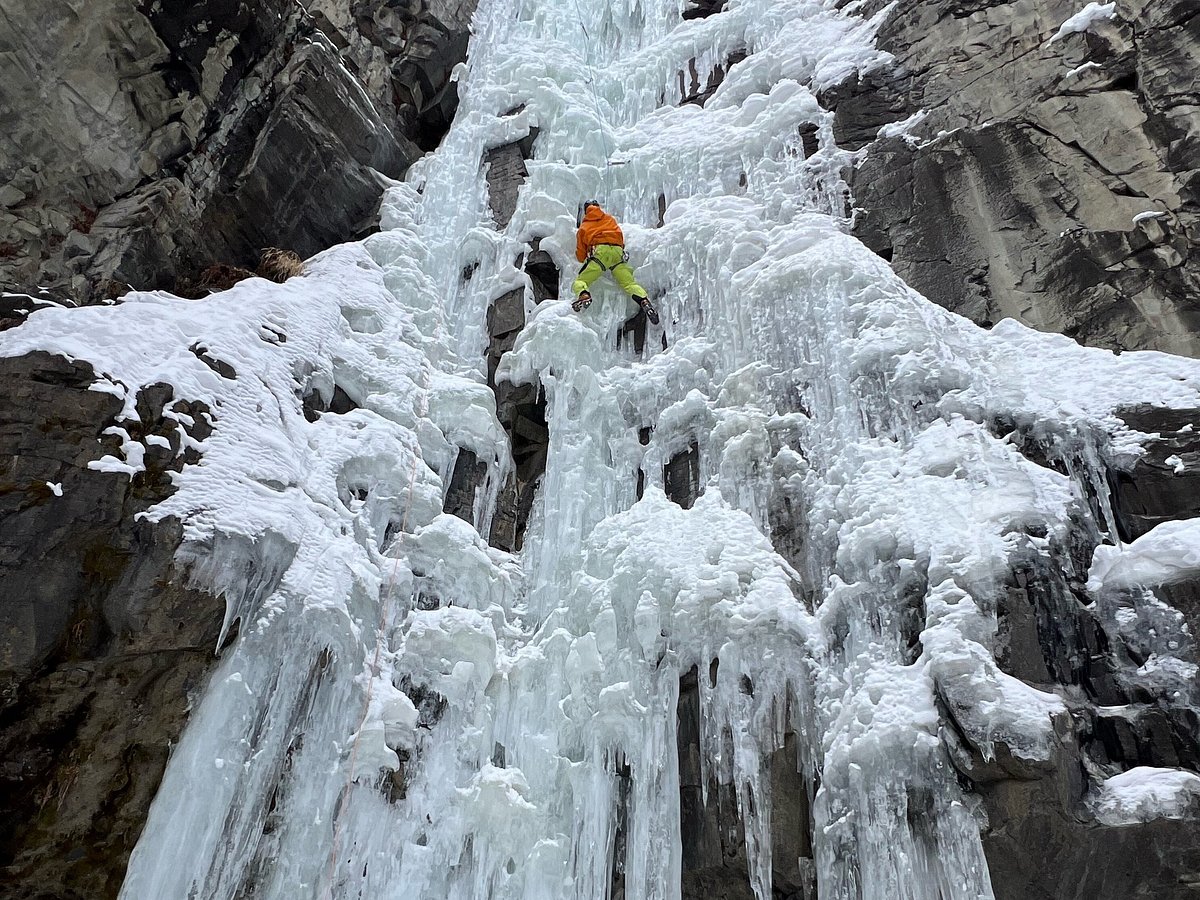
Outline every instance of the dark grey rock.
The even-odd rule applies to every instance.
[[[616,348],[631,347],[634,355],[640,357],[644,350],[648,329],[648,319],[644,311],[640,309],[635,314],[625,321],[617,331],[616,336]]]
[[[1119,411],[1118,415],[1130,428],[1155,437],[1145,443],[1145,454],[1137,460],[1130,470],[1113,472],[1110,478],[1113,485],[1114,509],[1121,538],[1129,542],[1144,534],[1162,521],[1200,517],[1200,420],[1200,410],[1171,410],[1148,406],[1140,406]],[[1177,456],[1184,469],[1177,473],[1174,461],[1169,466],[1165,460]]]
[[[444,502],[443,511],[473,524],[475,523],[474,508],[477,491],[484,481],[487,473],[487,465],[471,451],[460,448]]]
[[[700,763],[700,696],[695,668],[681,677],[677,716],[677,744],[679,757],[682,858],[682,899],[692,900],[752,900],[754,893],[750,883],[744,831],[734,786],[709,781],[706,801]],[[771,797],[772,885],[774,898],[816,899],[816,893],[812,857],[809,788],[803,775],[797,771],[796,737],[789,734],[784,747],[772,754],[768,762]]]
[[[1200,770],[1200,748],[1196,742],[1197,720],[1195,711],[1190,709],[1170,709],[1155,705],[1142,704],[1098,709],[1094,719],[1087,725],[1085,749],[1092,761],[1101,766],[1146,766]]]
[[[897,4],[879,33],[879,46],[897,57],[896,67],[838,86],[821,97],[837,110],[834,133],[843,147],[869,146],[863,162],[848,175],[858,208],[854,231],[928,298],[988,326],[1004,316],[1111,349],[1154,349],[1200,355],[1200,272],[1197,179],[1200,161],[1194,124],[1198,101],[1195,67],[1183,62],[1200,54],[1200,32],[1194,1],[1159,3],[1140,0],[1119,7],[1117,20],[1100,22],[1087,32],[1049,40],[1080,5],[1066,0],[967,3],[906,1]],[[912,129],[913,140],[874,138],[878,127],[922,110],[927,117]],[[1163,216],[1134,223],[1135,214],[1157,210]]]
[[[193,278],[214,262],[252,268],[262,246],[283,246],[306,256],[371,228],[382,186],[376,172],[395,178],[445,131],[458,99],[448,73],[464,57],[473,0],[419,0],[405,7],[354,0],[207,0],[199,3],[104,0],[80,14],[71,0],[32,5],[0,0],[0,11],[15,37],[0,63],[0,206],[0,284],[9,288],[47,285],[57,294],[93,301],[135,289],[171,287],[179,276]]]
[[[706,18],[723,11],[726,5],[726,0],[695,0],[683,10],[682,17],[686,20],[693,19]]]
[[[138,394],[139,423],[124,423],[135,439],[153,433],[169,440],[170,448],[148,447],[145,471],[132,477],[89,470],[86,463],[119,449],[119,440],[102,433],[123,406],[114,396],[86,389],[96,380],[89,365],[41,353],[0,360],[0,374],[6,387],[0,398],[0,770],[0,878],[5,898],[114,898],[174,742],[213,660],[225,610],[223,600],[188,588],[188,573],[173,561],[183,535],[177,522],[136,522],[135,516],[174,491],[169,475],[198,458],[192,449],[178,456],[180,440],[176,421],[162,416],[167,407],[196,419],[192,437],[201,441],[208,432],[203,406],[175,398],[165,384],[145,387]]]
[[[521,330],[525,324],[524,297],[524,290],[519,288],[508,292],[494,300],[488,309],[487,318],[488,332],[491,337],[502,337]]]
[[[497,501],[497,508],[489,538],[490,545],[509,552],[518,552],[523,545],[524,534],[536,497],[536,482],[523,482],[514,477],[503,487]]]
[[[664,491],[667,497],[685,509],[690,509],[701,492],[699,458],[698,447],[694,442],[687,450],[673,455],[663,469]]]
[[[834,137],[839,147],[849,150],[856,150],[874,141],[880,128],[888,124],[904,119],[909,113],[909,99],[894,78],[883,72],[874,72],[860,78],[857,74],[849,80],[820,93],[817,98],[825,108],[836,112],[834,123]]]
[[[498,418],[509,436],[513,467],[497,498],[489,539],[491,545],[513,553],[522,547],[525,531],[547,463],[549,442],[548,424],[546,420],[546,401],[537,386],[525,385],[517,387],[505,382],[493,386],[496,393]]]
[[[679,72],[679,91],[683,104],[693,104],[703,107],[716,91],[732,67],[747,58],[748,54],[745,50],[739,50],[729,55],[722,64],[717,65],[708,75],[702,86],[695,58],[689,60],[687,72]]]
[[[302,397],[302,409],[307,421],[315,421],[322,413],[331,413],[337,415],[343,415],[361,407],[339,386],[335,385],[329,399],[324,398],[318,390],[312,390]]]
[[[495,378],[501,357],[515,346],[516,340],[525,323],[524,300],[524,289],[517,288],[494,299],[487,312],[489,342],[486,354],[488,381],[496,394],[498,419],[502,422],[512,422],[514,406],[532,402],[536,389],[527,385],[518,387],[507,383],[496,385]]]
[[[1056,721],[1057,741],[1049,759],[1033,761],[1017,758],[1002,741],[987,757],[955,727],[954,710],[943,708],[947,744],[961,776],[983,803],[987,819],[983,841],[996,898],[1123,897],[1184,897],[1192,895],[1187,878],[1200,870],[1200,818],[1162,819],[1113,827],[1096,821],[1084,802],[1088,792],[1101,780],[1139,765],[1191,769],[1200,765],[1200,729],[1194,697],[1154,687],[1137,674],[1146,653],[1111,623],[1082,585],[1100,531],[1090,520],[1078,520],[1072,545],[1017,556],[1009,585],[999,601],[996,658],[1004,671],[1063,698],[1070,712]],[[1194,586],[1183,584],[1175,596],[1165,591],[1160,598],[1193,615],[1198,609]],[[1189,659],[1186,647],[1178,655]]]
[[[1140,669],[1154,651],[1169,653],[1186,664],[1197,661],[1195,642],[1183,626],[1200,627],[1200,584],[1191,578],[1153,588],[1153,599],[1141,591],[1089,593],[1086,582],[1095,549],[1112,531],[1096,492],[1111,484],[1117,533],[1124,539],[1161,521],[1194,516],[1188,481],[1175,496],[1166,488],[1173,471],[1163,460],[1190,447],[1190,431],[1182,430],[1195,411],[1166,411],[1146,406],[1121,411],[1130,426],[1156,434],[1145,457],[1127,470],[1092,473],[1085,458],[1063,459],[1063,448],[1021,433],[1011,422],[992,426],[1033,462],[1071,475],[1081,487],[1081,503],[1064,538],[1045,541],[1043,534],[1010,557],[1012,569],[994,601],[998,626],[992,650],[1002,671],[1063,699],[1067,712],[1057,717],[1049,756],[1027,760],[999,738],[988,753],[972,742],[970,723],[958,720],[973,713],[940,701],[944,742],[963,785],[978,801],[986,824],[981,834],[997,898],[1122,897],[1188,897],[1193,893],[1191,874],[1200,870],[1200,816],[1186,813],[1180,818],[1113,826],[1098,821],[1086,801],[1102,780],[1141,765],[1197,771],[1200,760],[1200,717],[1195,687]]]
[[[1082,689],[1088,697],[1103,705],[1121,704],[1128,699],[1115,679],[1122,660],[1114,657],[1110,640],[1090,604],[1091,600],[1083,584],[1097,539],[1092,529],[1081,522],[1074,547],[1053,547],[1048,558],[1037,551],[1015,555],[1010,580],[997,605],[998,631],[995,654],[1002,671],[1044,689],[1063,684]]]
[[[540,239],[533,242],[529,253],[524,261],[524,270],[530,278],[533,289],[535,303],[539,304],[548,299],[559,299],[559,289],[560,273],[549,253],[539,247]]]
[[[489,206],[497,227],[502,229],[508,225],[516,209],[518,192],[528,177],[528,171],[525,165],[526,156],[522,149],[520,142],[516,142],[488,150],[485,154],[484,159],[488,189]]]
[[[548,457],[549,433],[545,415],[546,402],[537,385],[513,385],[507,382],[496,383],[495,377],[502,355],[513,347],[525,323],[525,289],[516,288],[493,299],[487,313],[489,343],[486,355],[488,382],[495,394],[498,419],[508,433],[514,466],[497,497],[496,508],[488,538],[491,545],[509,551],[520,550]],[[501,149],[510,163],[515,159],[521,165],[492,166],[488,173],[490,196],[494,205],[496,198],[505,198],[509,217],[515,208],[517,191],[525,176],[523,153],[529,152],[528,139],[524,148],[518,142]],[[547,253],[538,249],[535,242],[523,263],[532,284],[536,302],[558,294],[558,270]],[[454,478],[460,477],[456,467]]]
[[[984,834],[984,844],[996,900],[1061,900],[1065,898],[1191,898],[1200,882],[1200,859],[1195,838],[1197,825],[1194,821],[1159,819],[1148,823],[1106,828],[1081,818],[1077,797],[1055,791],[1062,786],[1039,782],[1005,781],[985,793],[986,810],[992,825]]]

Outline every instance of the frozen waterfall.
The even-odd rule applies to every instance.
[[[925,301],[847,232],[853,204],[839,174],[854,156],[838,148],[815,92],[890,61],[874,49],[874,22],[830,0],[733,0],[715,16],[683,20],[679,0],[480,0],[456,119],[444,143],[383,196],[381,232],[323,253],[285,286],[253,280],[197,304],[158,293],[133,294],[117,307],[35,316],[16,339],[90,360],[119,397],[159,380],[209,405],[216,430],[153,517],[182,520],[193,580],[226,596],[229,642],[170,762],[120,895],[125,899],[670,900],[682,895],[681,683],[697,693],[700,809],[722,789],[736,804],[753,896],[849,900],[973,900],[992,896],[977,806],[951,766],[955,754],[1005,755],[1032,766],[1052,761],[1063,701],[1002,672],[994,659],[997,596],[1017,556],[1049,558],[1082,520],[1107,554],[1090,587],[1102,593],[1106,572],[1140,571],[1116,539],[1101,470],[1136,457],[1139,441],[1111,412],[1140,401],[1200,407],[1200,364],[1151,352],[1116,356],[1004,321],[989,333]],[[538,300],[522,261],[536,246],[553,260],[567,298],[578,203],[595,196],[622,222],[637,272],[664,314],[639,351],[617,338],[635,308],[607,281],[583,315],[562,299]],[[515,462],[484,364],[491,301],[522,289],[526,325],[494,373],[500,385],[536,385],[549,431],[545,462],[520,550],[507,553],[485,540]],[[514,210],[498,224],[489,203],[487,152],[532,137]],[[483,463],[470,523],[442,511],[452,475],[465,451]],[[699,497],[668,490],[663,471],[692,452]],[[348,413],[304,417],[304,397],[331,398],[336,388],[353,402]],[[128,439],[123,457],[97,461],[111,471],[137,471],[140,444]],[[188,347],[197,342],[237,372],[224,377]],[[1190,680],[1184,662],[1157,677]],[[145,334],[135,353],[120,336]]]

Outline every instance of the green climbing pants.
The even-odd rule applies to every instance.
[[[586,290],[606,271],[611,272],[618,285],[630,296],[639,299],[646,297],[648,293],[636,282],[633,268],[625,260],[624,249],[618,245],[602,244],[594,247],[588,259],[572,284],[572,290],[575,296]]]

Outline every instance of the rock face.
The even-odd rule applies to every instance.
[[[0,17],[13,37],[0,62],[0,285],[30,292],[40,287],[84,301],[116,296],[129,288],[172,287],[178,276],[194,277],[214,262],[252,268],[263,246],[286,246],[305,256],[369,229],[382,188],[377,173],[395,178],[445,131],[457,102],[448,72],[464,55],[472,0],[444,0],[376,3],[365,0],[206,0],[202,2],[103,0],[99,5],[60,0],[39,4],[0,0]]]
[[[512,289],[493,299],[487,312],[488,346],[485,353],[489,385],[495,393],[497,416],[509,436],[514,466],[499,494],[489,536],[490,545],[509,551],[518,551],[522,547],[526,528],[547,463],[549,444],[545,399],[539,386],[495,381],[502,354],[512,349],[526,322],[526,288]],[[506,228],[516,208],[518,192],[528,177],[526,163],[538,134],[535,127],[523,139],[487,150],[483,158],[488,186],[489,208],[497,229]],[[559,295],[560,272],[548,252],[540,248],[540,237],[514,262],[528,277],[528,290],[534,306]],[[467,271],[463,277],[473,277],[473,271]]]
[[[701,761],[701,709],[697,669],[692,669],[681,679],[677,716],[677,742],[679,758],[682,855],[682,900],[753,900],[745,836],[733,785],[717,783],[712,777],[705,793]],[[773,807],[771,823],[773,893],[778,900],[816,900],[816,873],[810,837],[812,828],[810,796],[814,789],[797,770],[795,738],[789,735],[784,747],[773,754],[767,763]]]
[[[1200,517],[1200,437],[1194,433],[1196,412],[1192,410],[1168,410],[1145,406],[1122,410],[1121,419],[1131,428],[1146,434],[1157,434],[1158,438],[1150,443],[1131,471],[1115,473],[1112,479],[1118,514],[1117,524],[1123,540],[1131,541],[1143,535],[1162,522]],[[1182,471],[1176,471],[1177,464],[1182,464]]]
[[[161,437],[145,456],[146,471],[132,477],[88,469],[87,463],[119,450],[120,440],[106,432],[123,403],[111,394],[87,390],[95,378],[90,366],[42,353],[0,360],[5,390],[0,396],[0,678],[0,890],[7,899],[115,897],[174,741],[182,729],[191,700],[213,661],[224,612],[223,600],[187,588],[187,574],[173,561],[182,536],[177,524],[137,522],[135,516],[173,491],[170,475],[197,457],[192,449],[180,453],[180,426],[164,409],[192,418],[191,438],[202,441],[208,431],[203,408],[173,399],[168,385],[147,386],[137,396],[141,424],[124,423],[124,427]]]
[[[1140,766],[1197,771],[1200,767],[1200,699],[1193,676],[1163,676],[1154,659],[1157,650],[1191,667],[1200,660],[1193,641],[1200,592],[1194,578],[1145,590],[1090,593],[1084,585],[1100,533],[1091,522],[1105,519],[1098,508],[1090,519],[1079,519],[1068,545],[1029,553],[1017,560],[998,605],[997,661],[1005,672],[1062,699],[1069,712],[1056,723],[1057,743],[1049,759],[1032,762],[1015,758],[1003,744],[989,760],[962,735],[947,735],[960,776],[982,802],[984,846],[997,900],[1068,897],[1189,897],[1200,880],[1200,822],[1194,814],[1115,823],[1099,821],[1087,801],[1106,779]],[[1131,471],[1111,473],[1114,526],[1123,540],[1132,540],[1160,522],[1193,517],[1198,501],[1194,480],[1174,475],[1164,456],[1194,454],[1198,443],[1190,427],[1198,411],[1164,411],[1141,407],[1122,413],[1127,424],[1159,435]],[[1180,479],[1171,491],[1165,486],[1168,477]]]
[[[1193,0],[1117,3],[1114,15],[1063,26],[1087,5],[1083,0],[899,0],[880,27],[877,44],[894,55],[896,63],[824,93],[822,103],[836,110],[834,130],[839,146],[862,152],[848,178],[855,198],[855,233],[927,297],[986,326],[1007,317],[1096,346],[1200,355],[1200,178],[1200,82],[1194,60],[1200,57],[1200,5]],[[1184,666],[1198,662],[1191,633],[1199,625],[1200,589],[1191,581],[1095,598],[1083,585],[1106,515],[1094,494],[1111,488],[1113,527],[1122,541],[1134,540],[1162,522],[1196,517],[1200,504],[1190,465],[1198,450],[1192,431],[1197,413],[1140,407],[1121,414],[1131,428],[1156,436],[1132,470],[1097,474],[1090,519],[1080,522],[1068,545],[1031,555],[1015,566],[998,604],[997,661],[1005,672],[1063,699],[1070,713],[1057,722],[1058,742],[1050,759],[1031,764],[1000,746],[992,758],[956,730],[953,711],[944,710],[959,777],[980,801],[984,846],[998,900],[1074,897],[1191,897],[1200,881],[1199,827],[1194,815],[1115,825],[1098,822],[1086,799],[1106,778],[1139,766],[1196,769],[1200,762],[1200,723],[1195,686],[1155,676],[1154,649],[1169,646]],[[1047,465],[1064,465],[1026,445]]]
[[[986,325],[1010,316],[1039,329],[1066,333],[1084,343],[1116,349],[1154,349],[1200,356],[1200,251],[1200,180],[1200,83],[1194,61],[1200,56],[1200,20],[1194,0],[1135,0],[1117,5],[1114,17],[1059,34],[1061,25],[1087,5],[1081,0],[900,0],[879,32],[879,46],[895,55],[896,65],[829,92],[821,99],[837,110],[835,133],[841,147],[868,149],[851,176],[858,236],[887,259],[905,280],[934,301]],[[876,138],[880,126],[923,115],[905,134]]]
[[[474,0],[98,0],[50,0],[39,5],[0,0],[4,36],[0,76],[0,289],[88,303],[138,289],[169,288],[199,296],[250,275],[264,246],[289,248],[303,257],[370,229],[385,176],[397,178],[444,134],[458,103],[449,72],[465,55]],[[170,472],[193,460],[166,408],[195,418],[194,440],[205,437],[204,413],[171,396],[169,386],[143,387],[139,399],[140,428],[166,439],[146,455],[146,472],[131,477],[86,468],[121,442],[105,432],[122,406],[116,397],[87,389],[96,379],[87,366],[36,353],[0,363],[0,590],[0,892],[7,898],[97,898],[115,896],[173,743],[211,663],[223,620],[224,601],[189,589],[187,568],[175,560],[181,537],[176,525],[137,522],[134,517],[171,493]],[[0,303],[0,329],[16,326],[34,303],[14,296]],[[295,272],[300,260],[275,253],[272,273],[278,279]]]

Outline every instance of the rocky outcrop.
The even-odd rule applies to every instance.
[[[701,706],[697,669],[692,669],[681,678],[677,717],[677,743],[679,759],[683,900],[754,900],[750,878],[745,834],[734,785],[717,783],[710,772],[706,791],[701,755]],[[772,890],[776,900],[816,900],[816,873],[810,837],[812,829],[809,785],[797,768],[796,736],[789,734],[784,747],[772,754],[767,762],[771,798]]]
[[[460,449],[457,456],[443,503],[443,511],[473,524],[476,520],[475,511],[478,491],[485,481],[487,473],[487,463],[479,460],[476,454],[470,450]]]
[[[1155,349],[1200,356],[1200,134],[1196,127],[1200,90],[1193,61],[1200,53],[1200,6],[1193,0],[1119,3],[1078,19],[1087,0],[902,0],[891,7],[878,33],[878,46],[894,55],[894,63],[825,92],[820,100],[834,111],[837,143],[859,154],[847,176],[854,195],[854,232],[923,295],[986,326],[1006,317],[1110,349]],[[1179,672],[1198,662],[1191,633],[1200,623],[1200,588],[1190,579],[1141,591],[1092,596],[1085,586],[1093,551],[1106,530],[1129,542],[1161,523],[1200,514],[1193,465],[1200,444],[1192,434],[1196,410],[1166,411],[1147,406],[1121,412],[1128,426],[1151,436],[1146,454],[1127,470],[1091,473],[1088,460],[1060,461],[1030,440],[1017,440],[1031,459],[1078,475],[1092,509],[1080,518],[1068,542],[1018,556],[998,604],[997,661],[1005,672],[1062,699],[1069,713],[1055,722],[1057,739],[1047,760],[1021,760],[1001,742],[992,754],[973,744],[947,707],[945,736],[963,783],[980,802],[984,846],[997,899],[1191,896],[1200,880],[1199,821],[1194,814],[1112,824],[1099,821],[1087,801],[1106,779],[1139,766],[1196,770],[1200,760],[1200,718],[1194,686],[1165,675],[1154,661],[1157,649],[1178,662]],[[884,2],[867,2],[862,11],[881,11]],[[1111,491],[1111,512],[1097,495]]]
[[[487,151],[484,162],[489,193],[489,208],[497,226],[502,229],[508,225],[516,209],[519,189],[525,183],[529,174],[525,164],[533,138],[532,135],[522,141],[501,146]]]
[[[546,416],[546,400],[539,385],[495,381],[502,355],[513,348],[526,323],[526,287],[512,289],[493,299],[487,313],[488,346],[485,354],[488,382],[496,397],[497,418],[509,436],[513,466],[499,492],[488,538],[491,545],[511,552],[520,550],[539,486],[545,472],[549,449],[549,434]],[[515,212],[519,190],[528,178],[526,163],[538,134],[536,127],[523,139],[486,151],[483,161],[488,187],[489,209],[497,228],[506,228]],[[534,306],[559,295],[560,272],[548,252],[540,248],[540,238],[532,240],[527,251],[514,261],[528,278],[528,290]],[[484,470],[477,470],[475,481],[482,481]],[[473,277],[474,270],[466,271],[463,278]]]
[[[1119,417],[1133,430],[1157,437],[1146,444],[1145,452],[1128,471],[1113,472],[1111,478],[1117,514],[1117,524],[1122,540],[1131,541],[1143,535],[1162,522],[1200,516],[1200,434],[1196,434],[1197,410],[1169,410],[1146,405],[1122,410]]]
[[[445,131],[457,101],[449,71],[465,54],[472,0],[369,2],[365,0],[243,0],[199,2],[107,0],[84,7],[74,0],[34,4],[0,0],[0,18],[14,38],[0,62],[0,283],[9,289],[67,295],[82,301],[112,298],[129,289],[171,288],[180,275],[193,280],[214,262],[252,269],[262,246],[288,246],[304,257],[371,227],[384,175],[395,178]]]
[[[955,759],[963,778],[982,801],[983,841],[996,900],[1055,900],[1062,897],[1190,897],[1200,880],[1200,819],[1195,815],[1150,815],[1144,821],[1100,822],[1086,802],[1105,779],[1139,766],[1195,770],[1200,759],[1200,735],[1193,700],[1139,683],[1136,651],[1070,592],[1057,589],[1054,568],[1033,563],[1018,574],[1000,608],[1003,668],[1065,700],[1070,714],[1059,723],[1058,744],[1047,763],[1032,766],[1009,756],[1003,744],[989,763],[975,752],[973,761]]]
[[[0,398],[0,687],[0,893],[9,898],[114,898],[174,742],[179,738],[191,701],[213,661],[224,612],[224,601],[188,587],[188,574],[173,561],[182,536],[178,523],[137,521],[135,516],[174,491],[170,476],[196,457],[195,450],[182,448],[181,421],[192,421],[190,439],[203,440],[209,429],[202,406],[174,399],[169,385],[143,387],[136,401],[141,421],[121,423],[135,439],[156,435],[148,444],[144,471],[132,476],[88,469],[88,463],[119,452],[121,440],[106,432],[124,405],[113,394],[89,390],[96,379],[89,365],[41,353],[0,360],[5,389]]]
[[[854,231],[914,287],[938,303],[988,326],[1004,316],[1111,349],[1155,349],[1200,356],[1200,250],[1200,132],[1196,127],[1200,93],[1194,61],[1200,54],[1200,18],[1195,0],[1132,0],[1080,30],[1060,27],[1086,5],[1082,0],[900,0],[878,33],[879,46],[895,55],[895,65],[827,92],[821,99],[837,111],[835,133],[841,147],[866,150],[849,177],[858,210]]]
[[[499,494],[489,539],[491,545],[512,552],[522,549],[525,531],[547,463],[549,448],[549,432],[546,417],[546,399],[538,385],[514,385],[506,381],[496,383],[495,376],[500,356],[513,345],[525,323],[524,289],[507,292],[493,302],[488,314],[490,339],[488,355],[489,384],[495,392],[498,418],[509,435],[513,467]],[[548,291],[534,287],[535,300]],[[535,259],[540,251],[535,250],[530,259]]]
[[[691,508],[701,493],[699,454],[698,446],[694,443],[687,450],[673,456],[664,467],[663,474],[664,491],[667,497],[686,509]]]
[[[1172,675],[1200,662],[1191,635],[1200,622],[1196,579],[1129,592],[1090,592],[1085,585],[1105,514],[1099,507],[1076,521],[1068,542],[1016,555],[1006,590],[998,599],[997,661],[1005,672],[1062,699],[1069,713],[1056,720],[1056,740],[1048,759],[1019,759],[1002,742],[991,757],[972,745],[948,713],[948,741],[961,777],[981,802],[984,847],[997,900],[1066,897],[1189,897],[1200,880],[1200,816],[1158,813],[1136,821],[1101,822],[1088,802],[1105,780],[1140,766],[1200,771],[1200,718],[1194,677]],[[1128,425],[1153,435],[1146,452],[1129,470],[1109,472],[1114,526],[1122,540],[1132,540],[1160,522],[1192,517],[1199,501],[1193,479],[1163,463],[1168,456],[1194,453],[1198,442],[1191,434],[1196,411],[1167,411],[1142,406],[1121,413]]]

